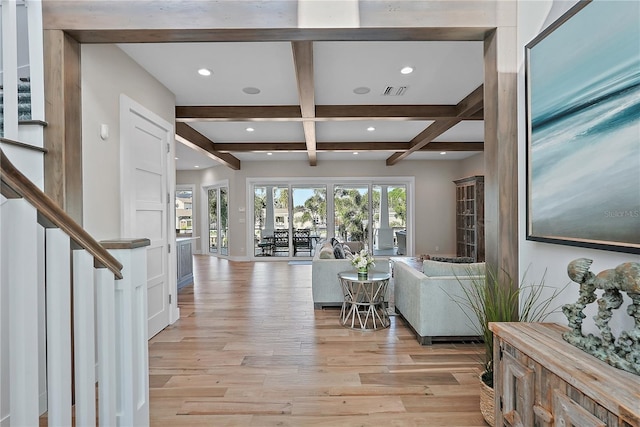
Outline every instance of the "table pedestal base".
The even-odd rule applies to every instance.
[[[348,274],[340,272],[339,276],[343,290],[344,296],[344,300],[340,315],[340,321],[341,325],[352,329],[363,330],[374,330],[386,328],[390,326],[390,320],[384,299],[386,294],[389,281],[389,275],[385,274],[380,277],[371,274],[367,277],[358,276],[354,273]]]

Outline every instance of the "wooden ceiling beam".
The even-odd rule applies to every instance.
[[[192,28],[178,29],[174,27],[169,31],[165,29],[122,29],[122,25],[115,21],[110,28],[105,28],[104,14],[96,15],[90,10],[87,14],[75,16],[62,9],[57,16],[51,17],[51,13],[43,14],[47,18],[44,24],[46,29],[64,29],[67,34],[80,43],[145,43],[218,42],[264,42],[269,41],[278,42],[318,40],[329,41],[361,40],[372,41],[481,41],[494,29],[490,27],[402,28],[304,29],[293,28],[289,29],[241,29],[228,27],[217,29],[212,27],[199,29]],[[52,5],[64,8],[70,1],[43,1],[43,9],[53,10]],[[103,19],[97,24],[100,28],[85,29],[91,25],[84,17]],[[110,8],[119,3],[130,5],[145,2],[114,2],[111,0],[104,2]],[[121,22],[136,16],[129,12],[114,19]],[[190,20],[189,26],[201,20],[204,14]],[[59,17],[68,20],[64,22],[51,22]],[[92,6],[99,1],[90,2]],[[70,21],[75,18],[81,22]],[[262,10],[259,15],[265,16]],[[229,4],[242,2],[226,2]],[[203,4],[208,2],[198,1]]]
[[[481,85],[468,95],[456,105],[457,117],[453,119],[437,120],[418,135],[410,141],[410,148],[405,151],[395,153],[386,160],[386,166],[394,165],[414,152],[420,150],[435,139],[462,121],[462,117],[476,114],[483,109],[484,90],[483,85]]]
[[[300,109],[303,120],[303,126],[309,162],[310,166],[317,166],[316,142],[315,117],[315,110],[313,58],[313,41],[298,41],[291,43],[292,47],[300,105]]]
[[[265,152],[302,151],[306,151],[306,142],[243,142],[241,143],[216,143],[216,150],[220,152]]]
[[[314,117],[302,117],[300,106],[296,105],[280,106],[274,105],[272,106],[175,106],[176,121],[183,122],[210,121],[293,121],[313,120],[315,121],[368,120],[434,120],[454,118],[460,118],[464,120],[482,120],[482,111],[467,115],[461,115],[456,105],[316,105]]]
[[[225,165],[234,170],[240,170],[241,166],[240,160],[230,154],[217,151],[215,147],[215,143],[185,123],[176,122],[175,129],[176,139],[190,148]]]
[[[421,148],[420,152],[421,151],[475,151],[480,152],[484,151],[484,142],[432,142]]]
[[[271,106],[175,106],[176,122],[221,121],[302,121],[301,111],[299,105],[294,105],[280,106],[275,105]]]
[[[318,105],[316,108],[316,117],[320,119],[329,120],[422,120],[434,120],[458,117],[457,106],[453,105]],[[464,119],[478,120],[475,118],[469,117]]]
[[[483,110],[484,91],[484,87],[482,84],[461,101],[456,105],[457,114],[456,117],[461,118],[472,116],[477,113]]]
[[[258,142],[246,142],[242,143],[215,143],[215,147],[216,151],[224,153],[229,152],[280,152],[284,151],[297,152],[306,151],[306,143],[302,142],[270,143]],[[410,147],[410,142],[317,142],[317,152],[338,151],[358,151],[362,152],[406,150]],[[421,149],[421,151],[483,151],[484,147],[483,142],[432,142]]]

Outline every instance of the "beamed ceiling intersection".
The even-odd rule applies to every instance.
[[[231,153],[249,152],[306,151],[310,167],[317,165],[317,153],[328,151],[383,151],[394,152],[386,160],[387,166],[394,165],[417,151],[483,151],[483,141],[467,142],[434,142],[436,138],[461,122],[483,120],[483,85],[479,86],[456,105],[316,105],[314,85],[313,41],[291,41],[298,91],[299,105],[189,106],[176,106],[176,139],[187,146],[235,170],[241,169],[241,161]],[[410,141],[366,142],[318,142],[316,136],[316,123],[330,121],[355,121],[359,120],[391,120],[398,121],[427,120],[434,121]],[[260,142],[216,143],[189,125],[198,122],[267,122],[302,122],[305,140],[297,142]]]

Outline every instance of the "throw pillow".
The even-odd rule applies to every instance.
[[[333,251],[335,259],[344,259],[345,257],[345,253],[343,249],[342,245],[339,244],[335,246]]]
[[[348,253],[345,247],[345,258],[351,260],[354,258],[354,255],[349,249]]]
[[[353,256],[353,254],[349,246],[345,244],[344,246],[343,244],[343,250],[346,258],[347,258],[351,259]]]

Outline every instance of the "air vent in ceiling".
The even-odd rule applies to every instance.
[[[387,86],[384,90],[382,94],[384,96],[403,96],[406,92],[408,88],[408,86]]]

